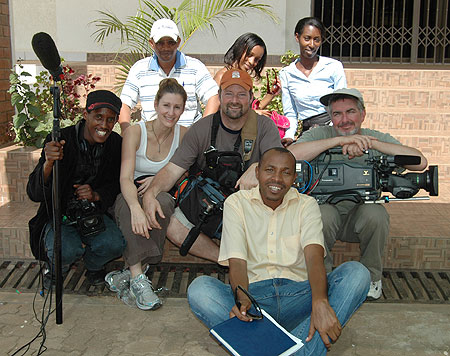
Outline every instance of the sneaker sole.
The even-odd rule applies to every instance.
[[[366,300],[370,301],[374,301],[380,299],[381,297],[381,293],[380,296],[377,297],[369,296],[366,297]]]
[[[131,289],[130,290],[130,295],[132,295],[136,302],[136,306],[141,310],[155,310],[161,307],[162,305],[162,303],[160,301],[155,303],[154,305],[150,306],[142,304],[141,304],[137,301],[136,297]]]
[[[160,302],[153,305],[152,307],[140,304],[136,301],[136,306],[141,310],[154,310],[158,309],[163,305]]]

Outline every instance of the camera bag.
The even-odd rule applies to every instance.
[[[189,221],[196,226],[197,230],[201,231],[210,237],[220,238],[221,233],[223,210],[223,203],[226,197],[235,191],[235,186],[237,181],[244,171],[251,156],[257,136],[257,117],[254,111],[250,109],[248,118],[241,132],[234,145],[234,151],[218,151],[215,147],[217,134],[220,123],[220,112],[216,113],[213,118],[211,137],[211,146],[209,150],[205,152],[206,163],[206,167],[200,174],[189,177],[188,183],[183,190],[179,193],[178,204],[181,210]],[[239,152],[241,142],[244,142],[244,160]]]

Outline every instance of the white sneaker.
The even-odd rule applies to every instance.
[[[134,296],[136,300],[136,304],[139,309],[146,310],[153,310],[159,308],[162,304],[160,300],[154,291],[151,281],[148,280],[147,276],[143,273],[130,280],[130,293]]]
[[[369,291],[367,295],[367,299],[372,300],[376,300],[380,298],[382,294],[382,282],[383,281],[379,280],[374,282],[373,281],[371,282]]]
[[[116,292],[120,292],[124,290],[125,289],[129,288],[131,274],[129,270],[130,269],[124,269],[122,270],[116,270],[109,273],[105,276],[105,281],[107,286],[111,291]]]

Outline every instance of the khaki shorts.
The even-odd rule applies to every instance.
[[[188,229],[192,229],[195,225],[192,224],[186,217],[179,207],[176,207],[173,216],[184,226]]]

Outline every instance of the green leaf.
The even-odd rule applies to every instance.
[[[25,104],[19,102],[19,103],[16,104],[16,108],[19,113],[23,111],[24,110]]]
[[[17,73],[13,72],[11,74],[10,72],[9,80],[11,85],[15,85],[19,83],[20,83],[19,77]]]
[[[41,110],[37,107],[31,104],[27,104],[26,106],[28,111],[32,116],[39,117],[41,114]]]
[[[34,143],[34,147],[35,146],[38,148],[42,148],[45,140],[45,137],[38,137]]]
[[[16,129],[21,127],[26,121],[28,119],[26,114],[22,113],[17,114],[19,115],[14,115],[13,118],[13,124]]]
[[[12,106],[16,106],[22,99],[22,96],[20,94],[16,93],[12,93],[11,98],[11,102]],[[19,111],[21,111],[20,109]]]
[[[47,123],[40,122],[36,125],[35,130],[37,132],[47,132],[47,133],[51,131],[51,126]]]
[[[29,126],[34,129],[39,125],[39,121],[35,119],[32,119],[28,121]]]
[[[24,96],[29,100],[27,101],[34,102],[37,100],[36,94],[33,92],[29,90],[24,93]]]

